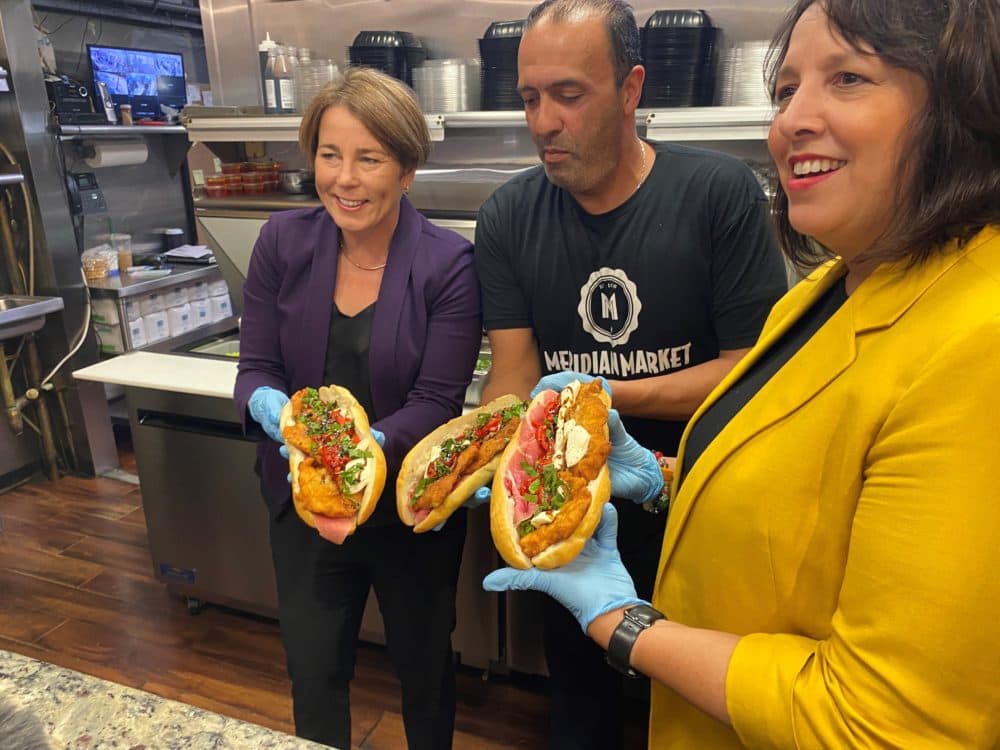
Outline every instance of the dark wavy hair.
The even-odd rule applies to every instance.
[[[525,31],[543,19],[555,22],[565,22],[581,17],[591,16],[602,18],[610,41],[612,61],[617,87],[621,87],[632,68],[641,63],[639,31],[631,5],[623,0],[545,0],[530,10],[525,23]]]
[[[877,262],[906,260],[912,265],[924,261],[951,239],[964,243],[987,225],[1000,223],[1000,4],[995,0],[797,0],[774,37],[766,65],[766,79],[773,95],[776,77],[788,51],[790,38],[797,21],[812,4],[820,3],[832,28],[860,53],[873,52],[887,64],[913,72],[923,79],[928,89],[927,103],[901,153],[899,174],[908,176],[897,185],[896,213],[883,235],[865,252],[865,258]],[[777,183],[772,207],[777,232],[788,259],[801,268],[813,268],[833,255],[793,229],[788,220],[788,196]]]

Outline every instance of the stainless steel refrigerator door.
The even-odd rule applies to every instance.
[[[231,400],[127,387],[130,418],[155,576],[183,595],[272,616],[277,614],[276,588],[269,546],[268,515],[254,471],[255,444],[243,437]]]

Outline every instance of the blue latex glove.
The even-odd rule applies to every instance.
[[[610,408],[608,420],[611,450],[608,460],[612,496],[630,499],[638,505],[658,498],[663,488],[663,475],[653,452],[643,447],[631,436],[627,433],[617,410]]]
[[[505,568],[492,572],[484,579],[483,586],[486,591],[533,590],[549,595],[569,610],[576,619],[585,633],[591,622],[600,615],[613,610],[646,602],[638,598],[634,584],[623,564],[617,546],[618,515],[612,504],[608,503],[603,508],[602,519],[594,534],[577,557],[565,566],[549,570],[533,568],[526,570]]]
[[[489,502],[491,497],[491,490],[489,485],[477,489],[466,501],[463,505],[463,507],[470,508],[475,508],[480,506]]]
[[[267,386],[260,386],[252,393],[248,402],[248,407],[252,418],[259,423],[266,434],[272,439],[280,443],[284,442],[279,426],[280,412],[289,399],[287,395],[280,391]]]
[[[478,507],[490,501],[491,493],[489,486],[484,486],[475,491],[461,506],[470,509]],[[440,531],[444,526],[447,521],[447,519],[439,524],[432,528],[432,531]]]
[[[537,394],[543,390],[550,389],[558,392],[565,388],[569,383],[577,380],[583,383],[587,383],[595,379],[592,376],[571,371],[564,371],[543,376],[530,393],[531,398],[534,398]],[[609,396],[613,395],[607,380],[602,379],[602,386]]]
[[[385,434],[379,430],[370,427],[370,431],[373,437],[376,442],[380,447],[384,447],[386,438]]]

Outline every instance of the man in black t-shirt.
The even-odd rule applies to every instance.
[[[748,167],[726,155],[673,145],[644,143],[636,136],[635,117],[645,73],[638,61],[638,31],[629,5],[618,0],[548,0],[530,12],[519,48],[518,81],[528,124],[544,164],[509,181],[482,205],[476,226],[476,259],[494,365],[482,401],[510,392],[526,397],[542,375],[567,371],[606,378],[627,430],[643,445],[675,456],[684,423],[713,388],[755,342],[769,309],[787,288],[783,262],[769,231],[765,198]],[[604,663],[604,655],[557,602],[546,601],[543,636],[550,674],[554,748],[622,747],[621,678]],[[615,501],[619,514],[619,549],[641,597],[651,597],[666,520],[627,500]]]

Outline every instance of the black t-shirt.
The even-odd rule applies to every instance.
[[[476,231],[476,263],[482,289],[485,329],[532,328],[538,343],[543,374],[568,370],[626,380],[667,374],[716,358],[720,350],[748,347],[755,342],[771,305],[788,289],[784,265],[770,230],[765,196],[747,166],[725,154],[657,142],[657,158],[646,181],[624,204],[605,214],[589,215],[569,193],[551,184],[540,166],[514,178],[496,191],[480,208]],[[644,445],[674,455],[685,423],[633,418],[624,420],[628,431]]]
[[[323,378],[323,384],[334,383],[348,389],[366,411],[370,420],[374,420],[374,408],[370,385],[369,368],[369,349],[372,322],[374,318],[375,302],[353,316],[345,316],[334,303],[332,310]],[[396,517],[394,512],[395,506],[394,483],[387,482],[376,509],[364,526],[369,528],[393,522]]]
[[[702,414],[692,427],[685,448],[684,467],[683,474],[687,475],[705,450],[737,414],[767,383],[819,330],[840,308],[847,299],[845,283],[843,278],[835,284],[800,317],[787,332],[754,362],[742,376]]]

